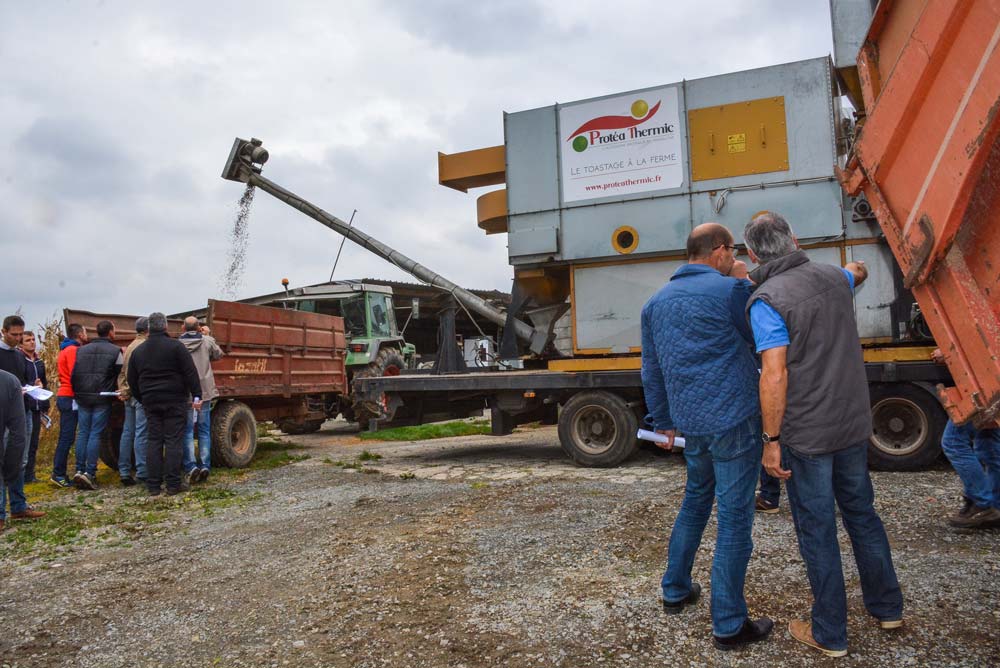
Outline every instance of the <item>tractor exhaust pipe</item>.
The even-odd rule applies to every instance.
[[[552,322],[545,329],[535,328],[516,318],[508,318],[507,314],[480,297],[461,287],[374,238],[264,177],[260,174],[262,166],[268,159],[268,152],[262,147],[259,139],[247,140],[236,138],[222,175],[224,179],[245,183],[257,187],[398,267],[426,284],[447,291],[470,310],[500,326],[512,326],[519,339],[527,342],[533,353],[540,354],[552,336]]]

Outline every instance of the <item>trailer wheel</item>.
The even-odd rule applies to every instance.
[[[116,428],[108,427],[102,432],[99,443],[99,459],[107,466],[114,471],[118,471],[119,453],[120,441],[124,430],[120,427]]]
[[[908,471],[921,469],[933,463],[941,453],[940,443],[947,416],[936,397],[920,386],[910,383],[882,383],[870,385],[873,426],[873,432],[869,447],[869,463],[872,469],[888,471]]]
[[[243,468],[249,464],[255,453],[257,441],[257,425],[255,417],[249,407],[239,401],[227,401],[212,410],[211,419],[211,454],[213,462],[220,462],[229,468]]]
[[[576,464],[589,467],[613,467],[620,463],[634,452],[636,445],[636,432],[639,426],[636,414],[622,397],[607,391],[587,391],[576,394],[567,401],[560,414],[558,430],[560,442],[564,450]]]
[[[399,350],[391,347],[383,347],[378,353],[374,360],[365,367],[354,374],[354,378],[371,377],[397,376],[406,368],[406,364]],[[367,429],[371,419],[376,419],[387,416],[383,415],[386,402],[383,395],[380,401],[366,401],[358,399],[353,400],[352,407],[355,418],[361,429]]]

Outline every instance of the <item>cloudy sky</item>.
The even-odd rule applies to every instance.
[[[486,190],[464,194],[437,185],[436,155],[502,144],[502,113],[828,54],[831,50],[828,0],[577,0],[561,2],[413,0],[143,3],[97,0],[27,2],[0,0],[0,216],[3,313],[21,308],[30,327],[67,307],[124,313],[172,312],[197,307],[220,294],[240,185],[219,178],[234,136],[261,137],[271,154],[264,174],[346,220],[357,208],[356,225],[465,287],[509,289],[512,273],[506,261],[506,235],[484,236],[475,223],[475,198]],[[295,286],[327,280],[341,237],[264,194],[258,194],[250,219],[249,251],[239,297],[278,290],[283,276]],[[409,278],[390,265],[347,242],[336,277]]]

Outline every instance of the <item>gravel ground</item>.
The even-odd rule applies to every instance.
[[[0,539],[0,663],[4,666],[413,666],[589,666],[820,665],[833,662],[789,639],[786,622],[807,615],[811,599],[787,508],[775,516],[758,516],[746,594],[752,615],[769,615],[778,623],[771,640],[738,653],[720,653],[711,646],[708,596],[684,614],[666,619],[658,606],[658,586],[666,551],[666,539],[681,498],[685,478],[682,456],[641,453],[618,470],[575,469],[564,457],[551,427],[500,438],[476,436],[413,444],[366,444],[336,428],[296,439],[309,459],[214,485],[237,492],[234,504],[199,513],[176,501],[153,501],[148,508],[173,503],[163,521],[121,541],[122,526],[86,533],[72,547],[40,555],[15,546],[13,530]],[[882,632],[865,612],[852,559],[844,557],[849,596],[850,656],[835,663],[854,666],[1000,666],[1000,531],[954,532],[944,522],[957,505],[958,483],[951,470],[920,473],[874,474],[878,507],[887,526],[906,601],[906,627],[899,632]],[[135,508],[141,492],[107,487],[95,497],[103,507]],[[693,574],[707,589],[715,529],[713,519]],[[345,468],[365,448],[383,456],[359,469]]]

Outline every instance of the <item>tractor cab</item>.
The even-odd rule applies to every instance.
[[[346,363],[349,368],[370,364],[382,348],[390,347],[399,351],[409,365],[415,354],[414,346],[405,343],[397,325],[392,287],[355,281],[340,281],[321,285],[287,289],[285,295],[267,304],[276,307],[343,317],[348,341],[348,354]]]

